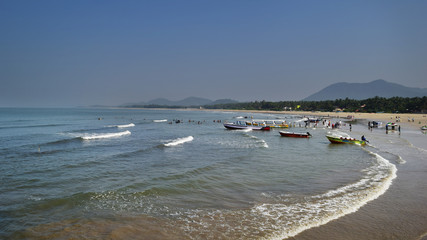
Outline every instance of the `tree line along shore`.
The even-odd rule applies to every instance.
[[[180,106],[160,105],[139,105],[123,106],[129,108],[169,108],[173,109],[188,108],[220,109],[239,110],[251,110],[274,111],[310,111],[333,112],[349,112],[372,113],[427,113],[427,96],[422,97],[415,97],[411,98],[397,97],[388,98],[380,97],[376,97],[363,100],[348,99],[342,99],[318,101],[280,101],[276,102],[270,101],[259,101],[235,103],[229,103],[209,105]]]
[[[239,112],[257,112],[274,113],[312,116],[326,116],[331,117],[344,118],[350,115],[357,119],[377,120],[387,122],[394,122],[398,119],[400,123],[409,127],[419,128],[421,126],[427,125],[427,96],[410,98],[396,97],[388,98],[376,97],[363,100],[345,99],[318,101],[281,101],[277,102],[263,101],[259,101],[240,103],[219,104],[211,105],[185,107],[179,106],[146,105],[130,106],[126,106],[130,108],[154,108],[185,109],[198,109],[220,111],[228,110]]]
[[[258,101],[242,103],[220,104],[204,106],[204,108],[211,109],[224,109],[247,110],[259,110],[282,111],[310,111],[333,112],[350,112],[373,113],[427,113],[427,96],[422,97],[407,98],[399,97],[394,97],[390,98],[376,97],[363,100],[358,100],[346,98],[347,99],[342,99],[319,101],[281,101],[277,102],[265,101]]]

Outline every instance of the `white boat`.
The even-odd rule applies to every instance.
[[[289,126],[286,122],[286,120],[253,120],[249,121],[246,121],[246,124],[252,126],[267,126],[273,128],[288,128]]]
[[[233,130],[251,129],[252,130],[270,130],[270,127],[268,126],[254,126],[248,125],[244,122],[238,121],[235,123],[225,123],[223,124],[225,128]]]
[[[386,130],[397,130],[399,129],[399,125],[398,124],[389,122],[389,123],[386,124]]]

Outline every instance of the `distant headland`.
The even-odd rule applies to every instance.
[[[252,110],[285,111],[317,111],[334,112],[338,111],[347,112],[364,112],[373,113],[377,112],[398,113],[427,113],[427,88],[413,88],[389,82],[380,79],[366,83],[335,83],[299,101],[279,101],[275,102],[262,100],[263,101],[241,102],[230,99],[213,100],[197,97],[190,97],[177,101],[173,101],[163,98],[156,99],[146,102],[121,104],[120,107],[135,108],[194,108],[217,109]]]

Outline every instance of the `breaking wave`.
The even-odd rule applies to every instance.
[[[253,208],[252,212],[256,213],[269,218],[277,219],[276,225],[283,226],[285,230],[271,235],[272,239],[282,239],[294,236],[305,230],[322,225],[348,214],[355,212],[367,203],[377,198],[386,192],[391,185],[393,180],[396,176],[397,168],[386,159],[376,153],[367,151],[374,156],[376,161],[374,165],[364,170],[366,176],[357,182],[334,190],[329,191],[323,194],[307,197],[307,201],[296,204],[261,204]],[[284,226],[293,226],[288,228]]]
[[[112,125],[108,127],[124,128],[134,127],[136,125],[133,123],[129,123],[131,124],[119,125]]]
[[[154,120],[152,121],[158,123],[163,122],[167,122],[167,119],[163,119],[161,120]]]
[[[373,156],[374,164],[364,170],[364,177],[357,182],[313,196],[293,196],[288,194],[282,195],[263,193],[263,196],[267,198],[267,203],[259,203],[248,209],[234,210],[219,210],[213,211],[198,209],[182,212],[179,217],[180,223],[179,227],[193,238],[198,239],[210,234],[230,239],[284,239],[295,236],[308,229],[322,225],[348,214],[355,212],[367,203],[377,198],[386,192],[396,177],[397,168],[386,159],[376,153],[367,151]]]
[[[81,139],[86,140],[92,140],[101,139],[114,138],[123,136],[132,134],[131,133],[131,132],[127,130],[127,131],[120,132],[116,133],[108,133],[90,134],[85,134],[84,136],[80,136]]]
[[[255,139],[258,144],[259,144],[264,148],[269,148],[269,146],[265,140],[257,137],[255,136],[250,135],[249,134],[250,138]]]
[[[179,138],[175,139],[168,143],[167,143],[163,145],[167,147],[179,145],[184,143],[193,141],[193,136],[187,136],[189,137]]]

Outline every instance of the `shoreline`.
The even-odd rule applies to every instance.
[[[396,122],[398,118],[403,129],[402,134],[390,134],[374,131],[376,135],[389,140],[391,144],[401,138],[406,140],[409,145],[399,146],[410,151],[403,151],[396,149],[389,149],[391,154],[398,156],[403,162],[393,162],[397,168],[396,177],[385,193],[363,206],[355,212],[348,214],[319,226],[305,230],[292,237],[286,238],[294,240],[325,239],[354,240],[359,239],[402,239],[427,240],[427,229],[425,225],[427,221],[427,186],[427,178],[425,174],[427,170],[427,162],[425,158],[427,150],[425,139],[425,135],[421,133],[421,126],[427,125],[427,114],[421,114],[364,113],[288,111],[259,111],[227,110],[223,109],[217,111],[222,111],[246,113],[263,113],[279,115],[280,114],[306,116],[326,117],[340,119],[345,119],[349,115],[354,116],[354,120],[359,120],[358,125],[362,125],[370,121],[382,121],[384,125],[389,122]],[[371,134],[368,128],[358,128],[358,132],[364,134]],[[420,147],[417,141],[425,142]]]
[[[287,115],[315,116],[321,117],[340,118],[346,118],[353,115],[355,120],[373,120],[382,121],[383,123],[392,122],[396,122],[396,118],[400,118],[400,124],[413,127],[419,130],[422,126],[427,125],[427,114],[423,113],[371,113],[349,112],[332,112],[310,111],[283,111],[261,110],[226,109],[186,108],[129,108],[113,107],[110,109],[133,109],[156,110],[165,110],[188,111],[201,111],[224,112],[230,112],[253,113],[280,114]]]
[[[387,191],[374,200],[368,202],[356,211],[318,226],[307,229],[287,239],[297,240],[320,239],[336,239],[345,240],[368,239],[394,239],[427,240],[427,204],[427,178],[425,174],[427,170],[427,146],[426,135],[422,133],[420,127],[427,124],[427,114],[361,113],[331,112],[281,111],[209,109],[185,109],[171,109],[178,111],[198,111],[227,112],[245,115],[264,113],[278,115],[318,116],[345,120],[350,114],[358,121],[352,130],[359,135],[364,134],[382,140],[383,153],[390,154],[387,160],[393,163],[397,169],[396,176]],[[396,116],[401,121],[397,123],[402,126],[402,134],[392,133],[388,134],[382,131],[370,131],[364,126],[369,121],[382,121],[384,125],[388,122],[396,122]]]
[[[228,205],[228,201],[224,201],[230,209],[241,209],[246,212],[262,213],[264,206],[279,204],[273,208],[275,214],[264,214],[266,221],[262,222],[262,226],[278,226],[274,229],[279,230],[284,225],[274,225],[274,222],[269,222],[270,216],[274,219],[278,217],[285,220],[289,217],[283,213],[286,208],[281,208],[280,204],[287,206],[288,203],[299,202],[299,198],[307,194],[311,195],[311,186],[306,189],[306,180],[310,183],[320,184],[320,191],[316,190],[315,192],[324,195],[323,191],[330,192],[329,184],[333,182],[332,192],[339,192],[342,186],[346,187],[354,181],[372,179],[371,183],[364,186],[379,186],[379,191],[374,189],[366,194],[359,194],[358,201],[341,201],[341,199],[333,201],[325,201],[330,208],[326,208],[328,213],[331,213],[338,218],[330,218],[317,224],[301,224],[302,220],[298,227],[302,227],[301,231],[295,231],[295,235],[288,234],[283,236],[293,236],[286,238],[295,240],[316,239],[338,239],[342,240],[365,239],[400,239],[427,240],[427,205],[424,204],[427,200],[427,178],[425,174],[427,170],[427,135],[418,128],[417,124],[406,123],[402,116],[413,117],[422,121],[427,117],[423,115],[400,115],[403,130],[402,133],[393,131],[387,133],[384,128],[368,129],[367,123],[375,118],[384,121],[389,118],[393,121],[397,117],[391,114],[360,114],[354,115],[355,122],[345,118],[352,113],[312,112],[299,112],[253,111],[233,110],[185,109],[172,109],[176,111],[161,109],[153,109],[153,111],[139,110],[111,111],[102,112],[105,116],[107,121],[111,121],[115,124],[127,124],[135,121],[136,125],[141,125],[140,131],[133,133],[133,139],[127,139],[134,141],[136,138],[136,146],[125,152],[134,154],[117,155],[117,152],[122,153],[123,151],[120,147],[129,145],[129,141],[123,141],[123,145],[119,145],[106,154],[106,159],[112,161],[102,161],[106,163],[110,162],[112,167],[117,166],[116,158],[111,158],[108,156],[120,156],[119,160],[125,160],[136,164],[145,168],[145,159],[154,160],[165,157],[164,153],[177,153],[169,148],[159,151],[152,151],[149,149],[159,149],[159,141],[153,141],[150,139],[159,139],[163,146],[165,142],[171,143],[171,139],[170,128],[177,128],[166,124],[152,125],[144,125],[145,122],[156,122],[152,119],[164,119],[157,117],[162,116],[169,119],[177,116],[180,118],[194,117],[204,119],[209,122],[207,131],[202,130],[205,126],[201,126],[194,130],[193,125],[184,126],[186,124],[172,126],[182,126],[177,132],[175,140],[183,140],[182,136],[193,139],[193,133],[187,135],[189,129],[196,134],[202,133],[196,136],[204,136],[214,141],[201,141],[198,143],[208,146],[212,145],[211,143],[227,144],[227,150],[217,162],[216,150],[219,148],[206,148],[205,151],[199,151],[200,156],[198,156],[192,161],[185,162],[193,169],[194,168],[202,174],[196,179],[201,179],[215,175],[219,179],[226,179],[228,176],[220,174],[229,174],[236,169],[242,173],[243,178],[242,185],[238,184],[239,187],[230,189],[237,189],[237,194],[230,197],[239,201],[233,201]],[[251,117],[251,115],[257,118],[275,119],[286,118],[287,121],[294,121],[301,116],[310,117],[324,116],[329,117],[331,122],[336,122],[341,120],[348,125],[343,125],[342,131],[350,133],[358,136],[362,135],[366,135],[372,144],[365,146],[337,145],[329,143],[323,136],[329,130],[323,127],[308,127],[307,130],[313,131],[315,139],[289,140],[281,137],[277,133],[277,129],[273,130],[274,135],[267,132],[254,133],[255,137],[244,133],[246,140],[254,144],[256,140],[256,145],[233,145],[235,140],[240,140],[241,134],[233,135],[229,142],[222,142],[223,137],[232,134],[223,128],[222,124],[212,123],[212,119],[233,120],[237,120],[242,116]],[[105,191],[99,192],[99,195],[102,201],[88,205],[89,212],[87,216],[95,216],[96,220],[82,217],[82,221],[69,224],[69,217],[63,221],[49,223],[26,229],[24,233],[27,232],[31,235],[32,230],[36,235],[39,231],[40,237],[46,232],[51,232],[53,237],[57,228],[60,232],[56,236],[81,233],[85,234],[88,228],[80,228],[81,224],[86,225],[90,228],[93,234],[98,234],[101,232],[105,232],[103,226],[111,226],[111,229],[115,228],[112,233],[111,238],[122,238],[119,236],[137,236],[138,232],[126,231],[127,228],[143,228],[147,226],[151,226],[149,222],[158,221],[157,223],[162,225],[162,219],[158,219],[148,211],[148,220],[144,220],[146,211],[139,212],[138,210],[142,203],[146,203],[144,200],[136,201],[136,214],[131,214],[127,221],[127,205],[133,198],[127,198],[128,195],[122,197],[125,206],[123,214],[116,214],[115,207],[117,196],[120,196],[121,191],[116,194],[112,189],[113,195],[104,196]],[[57,141],[56,135],[52,135],[53,140],[41,140],[42,144],[46,143],[52,148],[42,153],[52,153],[57,154],[57,151],[49,151],[64,148],[65,151],[59,151],[63,155],[43,154],[43,156],[35,152],[41,158],[35,158],[31,155],[27,154],[28,150],[24,149],[22,157],[28,155],[28,159],[44,160],[49,157],[56,159],[60,157],[73,160],[81,156],[79,151],[75,155],[68,155],[68,146],[72,149],[81,145],[78,141],[75,145],[70,145],[65,146],[63,141]],[[76,111],[76,116],[81,113],[87,119],[84,123],[84,127],[76,127],[78,132],[91,132],[98,129],[99,125],[106,126],[107,123],[100,122],[96,119],[99,115],[99,111],[94,111],[88,116],[86,111]],[[240,187],[252,192],[252,187],[263,186],[264,183],[268,186],[273,183],[273,187],[267,189],[266,195],[262,194],[260,199],[256,193],[255,200],[244,205],[240,205],[241,199],[247,199],[247,195],[240,193]],[[215,226],[222,224],[222,220],[226,220],[233,215],[233,221],[245,227],[246,215],[240,215],[233,211],[224,211],[225,214],[212,219],[213,233],[217,233]],[[104,216],[94,211],[96,215],[90,215],[93,205],[95,210],[102,210],[97,203],[102,203],[99,205],[113,209],[111,217],[104,219],[97,216]],[[253,182],[247,181],[246,176],[251,177],[251,173],[257,172],[257,166],[263,166],[265,165],[272,169],[259,173],[270,177],[266,179],[262,178],[256,179],[257,175],[254,174]],[[387,176],[387,172],[382,168],[377,168],[369,170],[363,167],[370,165],[375,166],[385,166],[390,174],[390,181],[385,185],[381,185],[382,181],[377,181],[382,176]],[[181,182],[182,177],[179,177],[177,182],[171,182],[172,178],[166,178],[165,184],[170,185],[174,188],[181,188],[177,185],[188,182]],[[301,211],[303,217],[308,215],[312,210],[323,209],[314,204],[306,206],[307,212]],[[231,156],[231,152],[240,146],[244,146],[244,148],[250,150],[244,150],[233,158]],[[164,237],[173,231],[180,233],[182,228],[178,229],[166,230],[159,228],[158,233],[165,234]],[[191,195],[187,195],[187,190],[189,185],[183,184],[183,195],[191,201],[195,200]],[[131,191],[137,193],[146,191],[146,187],[151,185],[151,180],[144,180],[141,191]],[[158,171],[156,164],[151,172],[159,172],[159,178],[150,177],[150,179],[158,179],[163,177],[166,171]],[[206,170],[205,166],[209,166],[218,162],[221,163],[213,168],[207,168],[209,174],[205,175],[197,169]],[[91,157],[93,152],[93,156],[98,158],[99,151],[92,151],[92,148],[87,148],[87,156]],[[43,198],[37,196],[29,200],[44,203],[45,200],[50,201],[50,198]],[[312,164],[297,166],[302,163],[301,155],[308,158]],[[255,158],[250,158],[248,162],[241,162],[241,156],[250,156],[255,154]],[[51,132],[63,132],[63,125],[52,124],[57,130]],[[316,168],[321,168],[325,170],[322,175],[314,174]],[[248,163],[255,163],[262,162],[262,165],[253,165],[256,167],[245,168]],[[98,164],[90,165],[94,173],[99,172]],[[98,150],[105,150],[104,146],[111,148],[114,144],[100,144],[101,148]],[[222,165],[223,162],[230,162],[234,162],[239,161],[239,165]],[[298,180],[299,183],[288,189],[288,182],[292,184],[293,180]],[[130,164],[128,169],[121,174],[128,174],[135,165]],[[194,180],[194,171],[189,171],[188,179]],[[65,194],[66,203],[76,200]],[[212,216],[207,210],[207,214],[200,215],[201,218],[195,219],[208,219],[202,216]],[[166,220],[167,226],[174,226],[174,221]],[[288,145],[290,141],[303,146],[297,149],[296,145]],[[345,206],[354,206],[353,202],[357,205],[349,212]],[[364,149],[368,155],[363,154],[357,155],[360,149]],[[333,155],[338,152],[338,157],[329,159],[329,155]],[[197,165],[199,160],[206,159],[206,163]],[[299,178],[303,174],[310,176],[309,179]],[[269,147],[263,147],[260,145],[270,143],[274,143]],[[313,145],[313,141],[322,146],[320,149]],[[87,165],[81,164],[82,168],[86,174]],[[317,157],[318,153],[327,153],[328,155]],[[294,190],[298,193],[294,200],[292,193]],[[290,198],[284,202],[288,192],[291,193]],[[273,236],[268,239],[282,239],[279,234],[276,238]],[[190,151],[186,151],[192,158],[195,153]],[[347,127],[350,122],[353,126],[353,131]],[[371,178],[367,171],[379,178]],[[156,232],[146,232],[151,236],[155,236]],[[184,233],[177,238],[183,239],[186,238]],[[252,150],[254,147],[263,149],[262,151]],[[298,174],[294,175],[293,167],[295,166]],[[212,132],[217,133],[221,133],[211,138]],[[124,178],[124,185],[127,186],[128,179]],[[70,189],[75,188],[75,184],[69,184]],[[102,174],[98,179],[103,179],[107,175]],[[150,130],[159,128],[159,132],[153,132]],[[175,171],[175,165],[172,164],[171,171]],[[59,119],[63,119],[64,115],[58,114]],[[213,186],[220,186],[220,184],[213,182]],[[257,226],[256,220],[253,224],[247,226]],[[151,152],[158,153],[158,155],[150,155]],[[139,175],[141,171],[137,171],[133,174]],[[391,168],[387,167],[389,163],[394,166]],[[57,219],[61,220],[63,217],[58,215]],[[186,220],[194,218],[185,218],[185,222],[192,222]],[[164,200],[167,208],[168,199]],[[82,191],[77,191],[76,195],[84,192]],[[217,200],[222,201],[221,194]],[[377,195],[369,195],[372,191]],[[384,173],[381,175],[375,175],[379,172]],[[35,143],[31,143],[27,146],[33,146]],[[63,171],[69,171],[66,166]],[[230,230],[232,230],[234,225],[230,225]],[[78,205],[86,208],[85,204]],[[40,113],[40,117],[47,114]],[[197,149],[190,146],[190,150]],[[22,235],[15,235],[17,239]],[[134,209],[130,204],[132,213]],[[324,140],[317,141],[320,137]],[[281,151],[274,152],[277,148]],[[363,178],[358,178],[360,173]],[[98,196],[98,191],[93,192]],[[56,206],[51,209],[56,211]],[[18,127],[17,132],[22,131]],[[46,132],[44,128],[40,132]],[[202,145],[194,145],[198,148]],[[302,173],[297,169],[303,169]],[[59,181],[54,180],[52,184]],[[276,203],[276,192],[278,197]],[[76,210],[70,208],[71,212]],[[38,123],[33,126],[40,126]],[[66,165],[69,161],[63,162]],[[271,179],[270,176],[277,176]],[[203,201],[204,196],[200,195]],[[28,141],[32,141],[29,136]],[[144,162],[140,162],[143,157]],[[275,160],[270,162],[270,158]],[[264,188],[260,188],[264,193]],[[304,199],[302,204],[308,199]],[[146,202],[151,203],[150,199]],[[28,125],[29,128],[34,125]],[[178,161],[169,161],[174,163]],[[279,172],[273,172],[277,169]],[[39,207],[36,203],[34,206]],[[338,166],[337,170],[334,166]],[[250,171],[254,168],[254,172]],[[292,172],[286,171],[290,169]],[[200,189],[208,189],[204,187]],[[111,201],[113,205],[109,205]],[[268,211],[264,213],[272,213]],[[253,219],[257,219],[256,215]],[[217,205],[222,207],[222,204]],[[144,142],[146,138],[148,141]],[[159,212],[152,212],[156,214]],[[270,174],[275,173],[278,175]],[[20,144],[24,146],[28,145]]]
[[[340,118],[346,119],[349,116],[353,116],[355,120],[378,121],[382,121],[384,125],[389,122],[394,122],[395,124],[397,119],[401,119],[398,123],[404,127],[420,130],[421,126],[427,125],[427,114],[415,113],[366,113],[344,112],[323,112],[315,111],[317,112],[303,111],[279,111],[257,110],[241,110],[219,109],[187,109],[185,110],[204,111],[213,111],[255,113],[279,114],[288,115],[315,116],[319,117]]]

